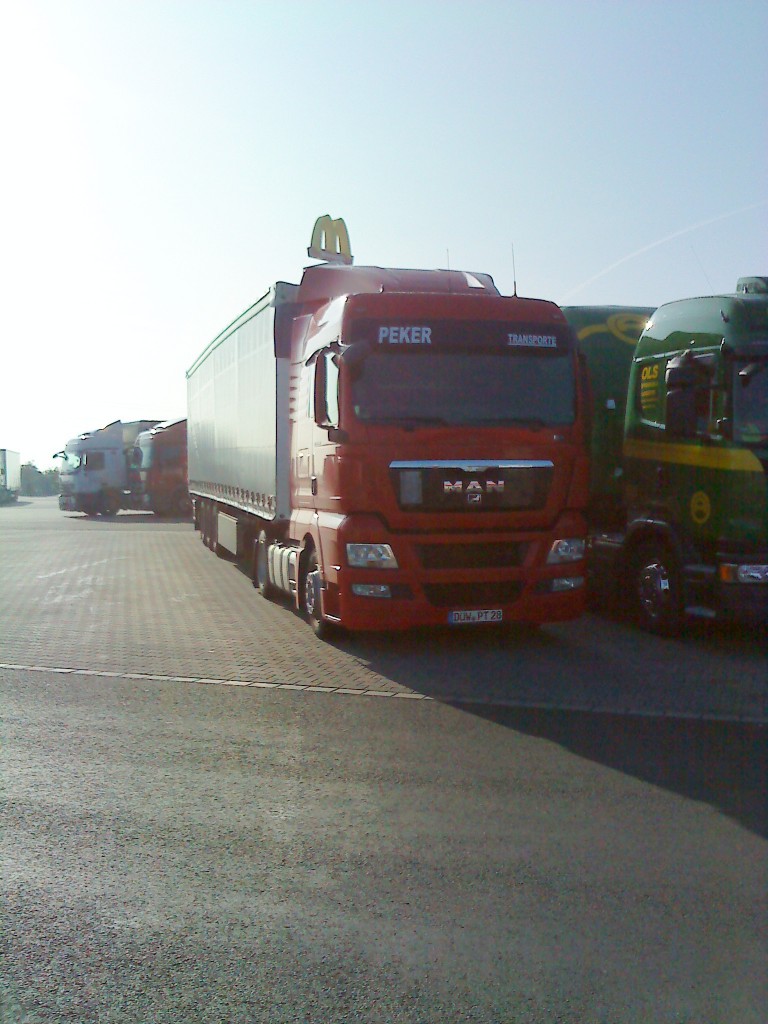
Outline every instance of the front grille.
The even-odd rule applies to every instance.
[[[390,478],[400,508],[415,511],[456,511],[477,513],[513,510],[542,509],[546,504],[554,474],[554,465],[548,460],[531,461],[519,460],[473,463],[460,461],[431,463],[397,462],[390,463]]]
[[[429,603],[436,607],[459,608],[480,607],[489,608],[512,603],[519,597],[523,585],[517,581],[503,581],[499,582],[428,584],[424,584],[424,591]]]
[[[416,552],[423,569],[466,569],[507,568],[520,566],[525,556],[526,545],[518,543],[468,543],[462,544],[447,543],[443,544],[422,544],[416,546]]]

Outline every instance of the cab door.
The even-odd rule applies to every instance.
[[[313,481],[314,473],[313,438],[315,429],[314,416],[314,395],[315,363],[313,361],[294,368],[293,380],[294,404],[294,419],[293,442],[291,455],[292,473],[292,497],[291,504],[294,509],[314,509]]]

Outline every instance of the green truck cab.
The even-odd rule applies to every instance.
[[[636,329],[649,310],[623,307],[575,307],[563,309],[579,337],[593,387],[592,476],[590,578],[596,591],[629,599],[641,626],[666,635],[678,632],[687,614],[768,623],[768,277],[740,278],[735,294],[686,299],[663,305],[649,316],[634,346],[618,336],[616,325],[632,323]],[[625,394],[618,392],[620,380],[625,380]]]

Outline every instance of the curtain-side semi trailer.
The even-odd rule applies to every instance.
[[[280,282],[213,340],[187,373],[189,486],[197,526],[206,545],[248,563],[254,583],[266,597],[285,591],[321,636],[337,625],[352,630],[392,630],[426,626],[519,622],[535,624],[578,617],[584,609],[585,508],[589,470],[585,436],[585,388],[574,335],[557,305],[543,300],[501,296],[488,275],[441,270],[396,270],[330,263],[307,267],[298,286]]]

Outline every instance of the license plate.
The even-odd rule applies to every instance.
[[[448,613],[448,623],[453,625],[482,623],[487,622],[500,622],[504,619],[502,609],[485,609],[483,610],[455,610]]]

